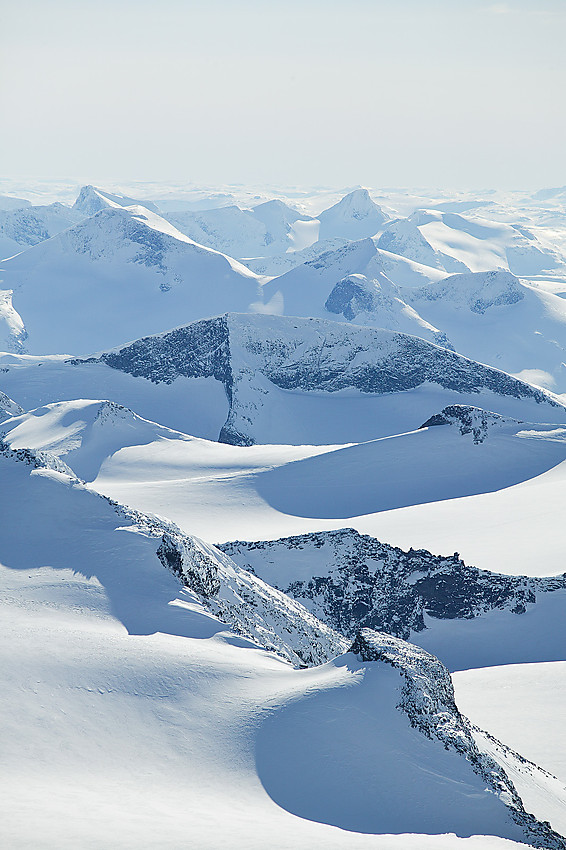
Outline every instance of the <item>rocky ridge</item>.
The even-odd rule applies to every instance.
[[[426,550],[403,550],[351,529],[342,529],[283,538],[278,540],[249,542],[236,541],[219,544],[219,548],[245,569],[258,575],[304,605],[316,616],[346,636],[354,637],[359,629],[372,628],[405,640],[426,629],[425,616],[437,619],[473,619],[493,610],[507,610],[517,615],[524,614],[541,595],[566,588],[566,574],[545,578],[497,574],[467,566],[457,553],[449,557],[434,555]],[[289,581],[280,579],[285,575],[294,577]]]
[[[531,846],[559,850],[566,847],[566,840],[553,830],[548,822],[542,822],[526,811],[517,790],[500,764],[486,753],[481,751],[473,737],[471,723],[459,712],[454,699],[454,691],[450,674],[437,658],[422,649],[390,636],[368,629],[363,629],[357,635],[350,649],[363,663],[381,662],[396,668],[404,680],[398,708],[407,715],[410,723],[428,738],[440,741],[446,749],[453,749],[466,758],[475,772],[508,808],[511,818],[524,832],[526,839]],[[533,765],[531,770],[535,775],[540,769]]]
[[[156,382],[171,383],[177,377],[214,377],[223,382],[230,405],[229,415],[219,437],[220,441],[247,446],[254,442],[252,408],[262,405],[269,384],[284,390],[333,393],[346,388],[377,395],[407,391],[429,382],[456,392],[475,393],[485,390],[501,395],[534,400],[538,404],[558,405],[551,395],[507,374],[410,335],[372,328],[352,327],[317,319],[306,319],[230,313],[213,319],[206,319],[161,335],[143,338],[126,347],[103,354],[99,359],[113,368]]]

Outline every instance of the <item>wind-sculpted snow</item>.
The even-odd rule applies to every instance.
[[[275,541],[229,542],[218,546],[240,565],[304,604],[314,615],[345,635],[353,637],[360,628],[371,628],[405,639],[441,647],[442,635],[435,632],[439,621],[452,621],[451,630],[454,639],[462,623],[476,619],[489,621],[495,612],[506,613],[501,630],[507,629],[507,638],[501,637],[500,651],[502,659],[521,628],[521,615],[525,615],[523,639],[516,640],[517,661],[525,651],[538,606],[541,610],[549,640],[539,639],[538,652],[555,658],[562,657],[559,645],[566,585],[566,575],[544,578],[504,575],[481,570],[465,564],[456,553],[447,557],[434,555],[425,550],[403,550],[351,529],[342,529],[283,538]],[[481,644],[481,635],[469,636],[470,657],[476,644],[478,657],[484,650]],[[555,594],[558,608],[549,616],[543,603]]]
[[[223,382],[231,405],[229,414],[220,436],[221,441],[244,445],[257,441],[257,422],[275,389],[295,392],[331,394],[350,389],[374,396],[406,392],[430,384],[458,394],[492,393],[497,396],[531,400],[538,404],[560,407],[552,396],[502,372],[469,360],[453,352],[412,336],[376,329],[346,326],[321,320],[230,314],[224,317],[203,321],[159,336],[142,339],[122,349],[102,355],[101,360],[114,368],[157,382],[171,383],[177,376],[196,377],[214,376]]]
[[[508,775],[498,762],[485,752],[481,752],[473,736],[471,723],[459,712],[454,699],[454,690],[449,672],[437,658],[422,649],[390,636],[368,629],[363,629],[358,634],[350,650],[363,662],[380,662],[390,665],[399,671],[404,681],[398,708],[408,716],[410,723],[427,737],[441,742],[446,750],[454,750],[466,758],[475,772],[507,807],[512,819],[524,832],[526,840],[531,846],[559,850],[566,848],[566,840],[551,828],[548,822],[542,822],[525,810],[523,803]],[[535,779],[540,770],[533,765],[532,772]]]
[[[73,567],[78,553],[81,559],[81,569],[96,575],[112,597],[115,607],[128,609],[135,594],[136,556],[139,561],[140,582],[144,582],[148,570],[155,587],[157,609],[165,590],[160,585],[159,562],[181,581],[189,594],[188,598],[181,598],[181,605],[197,605],[201,611],[207,611],[238,634],[300,666],[308,666],[324,662],[344,651],[348,641],[324,623],[320,622],[300,604],[241,569],[224,554],[196,538],[184,534],[171,522],[121,506],[113,500],[89,490],[60,459],[51,453],[23,448],[16,450],[0,439],[0,459],[4,464],[16,462],[44,474],[38,480],[25,471],[17,476],[17,485],[28,493],[26,525],[11,523],[4,542],[8,546],[30,549],[30,565],[37,558],[50,557],[62,566]],[[104,531],[108,529],[131,531],[133,545],[114,543],[108,546]],[[132,615],[139,629],[145,615],[159,619],[159,612],[139,610]],[[167,612],[161,611],[162,630],[175,629]],[[55,534],[49,526],[59,511],[64,520]],[[43,487],[47,490],[41,503],[45,515],[36,514],[38,495]],[[15,469],[4,467],[3,481],[10,482]],[[180,621],[178,634],[183,635],[188,627]],[[138,550],[133,561],[129,560],[131,547]],[[129,612],[124,625],[131,628],[132,616]],[[32,524],[33,532],[26,532],[27,523]],[[48,473],[55,473],[60,477],[52,479]],[[21,476],[28,476],[27,487]]]

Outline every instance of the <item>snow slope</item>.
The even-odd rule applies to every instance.
[[[162,219],[140,207],[111,207],[103,210],[87,220],[3,263],[3,287],[13,290],[13,306],[23,320],[28,336],[25,344],[28,351],[36,353],[88,353],[149,333],[162,331],[178,324],[230,309],[246,310],[259,296],[258,280],[248,269],[229,258],[194,243]]]
[[[451,403],[470,404],[529,421],[564,422],[564,409],[555,396],[410,335],[323,321],[258,315],[229,314],[154,336],[86,360],[8,355],[3,358],[0,387],[26,409],[73,398],[105,398],[128,406],[142,416],[189,434],[245,445],[255,442],[321,445],[361,441],[416,429],[429,417]]]
[[[168,213],[165,217],[183,233],[198,243],[234,257],[262,257],[282,254],[295,248],[299,235],[296,231],[296,224],[311,222],[311,218],[304,215],[278,200],[273,200],[242,211],[236,204],[198,212],[178,212]],[[315,233],[310,241],[316,241]]]
[[[76,401],[49,405],[3,423],[2,430],[14,446],[51,450],[104,493],[141,510],[166,515],[186,530],[214,540],[275,538],[349,525],[386,543],[446,554],[461,551],[467,563],[502,574],[548,575],[564,572],[560,527],[566,475],[564,428],[506,421],[482,411],[463,412],[448,425],[432,427],[356,446],[234,446],[198,439],[146,421],[125,410],[102,402]],[[394,509],[400,503],[414,506]]]
[[[566,392],[566,302],[561,296],[548,291],[538,282],[521,281],[508,271],[493,271],[457,274],[417,287],[398,286],[379,270],[366,268],[366,273],[346,275],[337,282],[324,300],[326,287],[315,285],[305,293],[285,282],[286,275],[263,287],[266,297],[277,286],[283,308],[297,315],[335,318],[357,324],[411,333],[457,351],[482,363],[486,363],[558,392]]]
[[[189,840],[203,850],[225,845],[238,849],[313,847],[447,850],[509,847],[525,840],[547,847],[563,849],[564,843],[527,813],[500,768],[486,760],[470,738],[469,727],[454,706],[449,678],[435,659],[415,655],[408,645],[387,643],[375,633],[352,653],[312,670],[298,670],[229,630],[205,609],[205,597],[182,587],[160,562],[155,549],[164,526],[150,518],[132,517],[31,454],[3,452],[1,494],[5,530],[0,543],[2,690],[3,762],[12,780],[3,793],[5,812],[0,829],[7,846],[23,849],[39,839],[43,848],[102,847],[175,848]],[[292,791],[305,786],[304,810],[295,814],[280,796],[281,775],[274,764],[293,774]],[[214,551],[196,547],[180,553],[191,562],[186,578],[204,577]],[[529,767],[526,784],[546,783],[547,807],[536,804],[538,819],[551,817],[554,789],[550,780]],[[250,615],[257,578],[237,610]],[[381,663],[366,654],[367,641],[388,653]],[[301,746],[317,718],[322,737]],[[324,734],[332,735],[333,755],[330,771]],[[307,776],[325,777],[317,795]],[[366,746],[349,747],[354,730]],[[399,836],[360,833],[386,828]],[[381,793],[387,793],[388,807],[375,807]],[[355,779],[344,800],[344,776]],[[407,798],[413,803],[411,823],[406,820]],[[19,522],[23,503],[26,507],[26,527]],[[427,701],[429,708],[418,716],[413,712]],[[387,756],[376,771],[375,754]],[[456,836],[483,835],[466,842]],[[421,781],[404,782],[409,773]]]
[[[337,283],[347,275],[362,274],[371,280],[382,273],[398,285],[417,286],[446,277],[446,272],[416,263],[403,257],[378,249],[375,239],[368,238],[351,242],[334,250],[329,251],[290,270],[264,285],[263,298],[267,310],[274,313],[297,316],[320,316],[325,302]]]
[[[556,776],[566,785],[566,752],[562,745],[564,736],[562,713],[566,692],[566,661],[555,661],[544,663],[517,664],[456,672],[453,677],[457,701],[462,711],[477,725],[489,731],[505,743]]]
[[[522,276],[534,275],[564,266],[565,258],[561,253],[540,243],[527,229],[509,224],[474,219],[454,213],[429,210],[418,210],[405,219],[400,219],[386,226],[378,242],[380,248],[400,254],[415,261],[451,272],[480,271],[505,269]]]
[[[509,372],[559,392],[566,392],[566,303],[564,299],[526,281],[521,281],[509,273],[493,271],[471,274],[456,275],[405,294],[411,306],[430,322],[440,328],[450,339],[460,353]]]

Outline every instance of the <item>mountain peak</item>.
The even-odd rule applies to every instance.
[[[158,212],[156,205],[151,202],[137,200],[124,195],[110,193],[92,185],[87,185],[82,187],[78,196],[73,206],[74,209],[82,213],[86,216],[91,216],[102,210],[109,208],[125,207],[135,205],[143,206],[153,212]]]
[[[337,203],[320,214],[319,218],[320,222],[319,239],[333,238],[339,236],[351,239],[360,239],[373,236],[380,230],[387,218],[380,207],[372,200],[367,189],[359,188],[346,195]]]

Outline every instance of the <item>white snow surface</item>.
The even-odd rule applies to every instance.
[[[235,848],[287,848],[291,845],[327,848],[477,848],[513,846],[522,836],[506,809],[461,756],[422,736],[396,708],[400,677],[377,663],[363,664],[351,656],[302,672],[229,631],[213,617],[159,563],[148,527],[132,524],[111,505],[61,473],[3,457],[2,509],[6,527],[0,545],[2,689],[3,763],[12,780],[3,790],[5,809],[1,830],[8,847],[25,848],[38,841],[46,848],[99,847],[176,848],[189,839],[198,848],[217,848],[219,839]],[[26,505],[26,528],[19,523],[22,499]],[[282,786],[283,771],[291,772],[294,781]],[[375,806],[384,793],[388,807]],[[479,832],[489,837],[459,839]]]
[[[27,333],[26,350],[33,353],[62,353],[83,354],[120,344],[129,339],[166,330],[184,322],[216,314],[227,309],[246,310],[259,298],[258,278],[235,260],[196,244],[163,219],[141,207],[108,207],[74,227],[4,262],[2,273],[3,287],[13,290],[13,306],[23,320]]]

